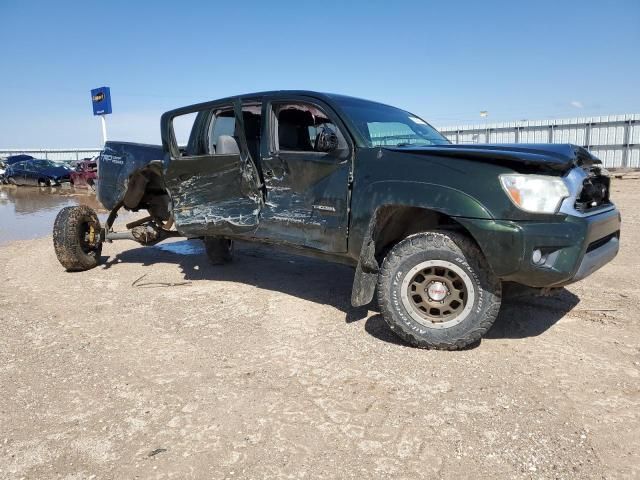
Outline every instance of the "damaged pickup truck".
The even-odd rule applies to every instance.
[[[504,286],[513,284],[549,290],[581,280],[614,258],[618,251],[621,218],[609,197],[609,179],[599,160],[582,147],[566,144],[454,145],[418,116],[387,105],[344,96],[304,91],[275,91],[227,98],[168,111],[161,118],[162,146],[108,141],[98,160],[98,199],[111,213],[102,227],[94,211],[82,205],[61,210],[54,225],[54,247],[61,264],[69,271],[82,271],[99,265],[103,243],[127,237],[147,246],[174,236],[203,239],[209,259],[216,264],[231,261],[233,240],[261,242],[356,267],[351,297],[353,306],[369,305],[375,294],[382,314],[392,330],[413,346],[456,350],[478,341],[498,316]],[[127,232],[113,232],[114,219],[122,208],[132,211],[147,210],[148,216],[127,225]],[[187,145],[181,148],[176,140],[175,120],[185,116],[195,117]]]

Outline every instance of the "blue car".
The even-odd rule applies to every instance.
[[[49,160],[33,159],[10,164],[7,168],[4,175],[7,182],[16,185],[51,186],[59,185],[64,182],[70,182],[70,176],[71,170],[67,167],[61,165]]]
[[[4,163],[7,165],[11,165],[16,163],[35,159],[34,157],[29,155],[23,154],[18,154],[20,155],[15,155],[9,156],[6,158]]]

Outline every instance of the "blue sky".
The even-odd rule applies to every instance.
[[[109,1],[95,2],[0,0],[0,148],[83,147],[100,145],[99,121],[91,115],[89,89],[104,85],[111,86],[114,112],[108,119],[110,138],[159,143],[159,116],[163,111],[187,104],[250,91],[297,88],[342,93],[382,101],[413,111],[437,126],[482,122],[478,112],[488,109],[490,122],[640,112],[640,0],[470,1],[301,1]]]

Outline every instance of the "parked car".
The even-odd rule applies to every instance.
[[[77,163],[74,169],[70,174],[71,183],[74,187],[87,188],[93,188],[97,177],[97,157],[95,158],[87,158]]]
[[[34,159],[34,157],[29,155],[23,154],[18,154],[20,155],[16,155],[8,156],[5,161],[6,165],[11,165],[15,163],[21,162]]]
[[[61,185],[61,183],[70,181],[70,169],[66,167],[49,160],[36,159],[32,159],[11,164],[6,168],[5,177],[8,183],[16,185],[51,186]]]
[[[209,259],[215,264],[230,261],[234,239],[269,244],[356,267],[350,302],[355,306],[370,304],[377,290],[378,305],[391,330],[411,344],[425,348],[458,349],[478,341],[497,318],[505,285],[523,285],[546,292],[585,278],[614,258],[618,251],[621,216],[609,197],[609,179],[599,160],[584,148],[569,144],[453,145],[419,116],[387,105],[344,96],[302,91],[279,91],[233,97],[168,111],[161,118],[162,146],[108,141],[99,158],[98,200],[111,212],[103,229],[94,211],[85,207],[67,207],[59,213],[54,226],[54,247],[60,263],[69,271],[85,270],[98,265],[103,242],[127,237],[148,246],[173,236],[203,239]],[[178,148],[173,119],[193,113],[197,114],[186,148]],[[128,224],[127,232],[113,232],[112,225],[120,209],[147,210],[150,216]]]

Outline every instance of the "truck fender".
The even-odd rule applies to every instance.
[[[437,228],[439,224],[436,219],[450,219],[454,221],[456,217],[493,219],[492,215],[478,200],[463,192],[453,188],[440,185],[420,182],[389,181],[371,183],[364,194],[358,198],[363,200],[354,205],[353,212],[373,212],[369,218],[362,236],[361,245],[354,277],[351,300],[353,307],[367,305],[373,300],[380,267],[376,254],[377,248],[376,241],[377,237],[393,209],[413,208],[430,214],[434,221],[428,224],[428,228]],[[386,197],[395,201],[371,205],[373,199],[383,199]],[[362,224],[368,220],[355,218],[353,222]],[[357,227],[352,229],[357,242]],[[398,198],[398,192],[402,192],[404,198]]]

